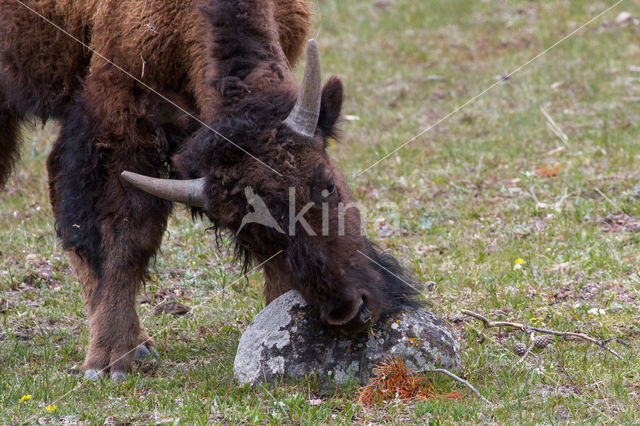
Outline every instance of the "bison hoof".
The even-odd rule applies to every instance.
[[[159,357],[159,353],[157,351],[154,347],[150,347],[148,348],[144,345],[142,345],[137,348],[135,355],[135,360],[137,361],[141,361],[146,359],[150,357],[156,358]]]
[[[104,372],[102,370],[91,369],[87,370],[86,370],[84,375],[85,379],[93,381],[101,381],[104,376]]]
[[[120,371],[112,371],[114,372],[110,372],[110,378],[114,381],[122,381],[126,380],[127,376],[124,372]]]

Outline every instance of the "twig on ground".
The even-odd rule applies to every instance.
[[[429,372],[435,372],[439,373],[444,374],[465,385],[471,390],[485,403],[489,405],[494,405],[490,401],[483,396],[477,389],[466,380],[449,371],[445,369],[437,368],[427,368],[422,371]]]
[[[525,332],[534,332],[553,335],[568,338],[577,338],[594,344],[614,355],[617,358],[622,360],[624,358],[614,350],[608,347],[607,344],[614,340],[615,340],[623,344],[627,343],[616,338],[605,340],[599,340],[583,333],[567,332],[546,329],[527,325],[515,322],[501,321],[492,322],[482,315],[478,313],[466,310],[462,310],[461,312],[466,315],[470,316],[482,322],[485,328],[506,327],[510,327],[521,330]]]
[[[599,188],[595,187],[595,191],[601,196],[610,204],[615,208],[621,213],[623,213],[622,209],[612,200],[603,193]]]
[[[540,110],[547,121],[548,126],[553,133],[564,143],[567,143],[569,139],[566,134],[541,105]]]
[[[603,344],[607,344],[613,341],[614,341],[627,347],[630,347],[631,345],[629,343],[622,339],[615,337],[613,338],[611,338],[603,341],[602,340]]]

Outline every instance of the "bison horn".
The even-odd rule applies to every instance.
[[[205,178],[189,180],[178,180],[154,178],[126,171],[123,171],[121,176],[125,181],[142,190],[148,193],[163,199],[184,204],[193,207],[204,207],[205,203],[204,194],[204,190]]]
[[[321,70],[319,56],[316,41],[312,39],[308,41],[305,71],[302,84],[297,101],[290,115],[286,118],[285,123],[290,129],[306,137],[313,137],[316,129],[320,114],[321,100]]]

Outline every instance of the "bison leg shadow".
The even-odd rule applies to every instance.
[[[0,188],[3,187],[11,172],[13,165],[18,158],[19,130],[20,119],[15,111],[7,105],[5,100],[0,90],[0,153],[3,155],[0,155]]]

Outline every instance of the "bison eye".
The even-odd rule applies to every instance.
[[[333,176],[331,176],[328,181],[326,189],[328,195],[332,195],[335,191],[336,189]]]

